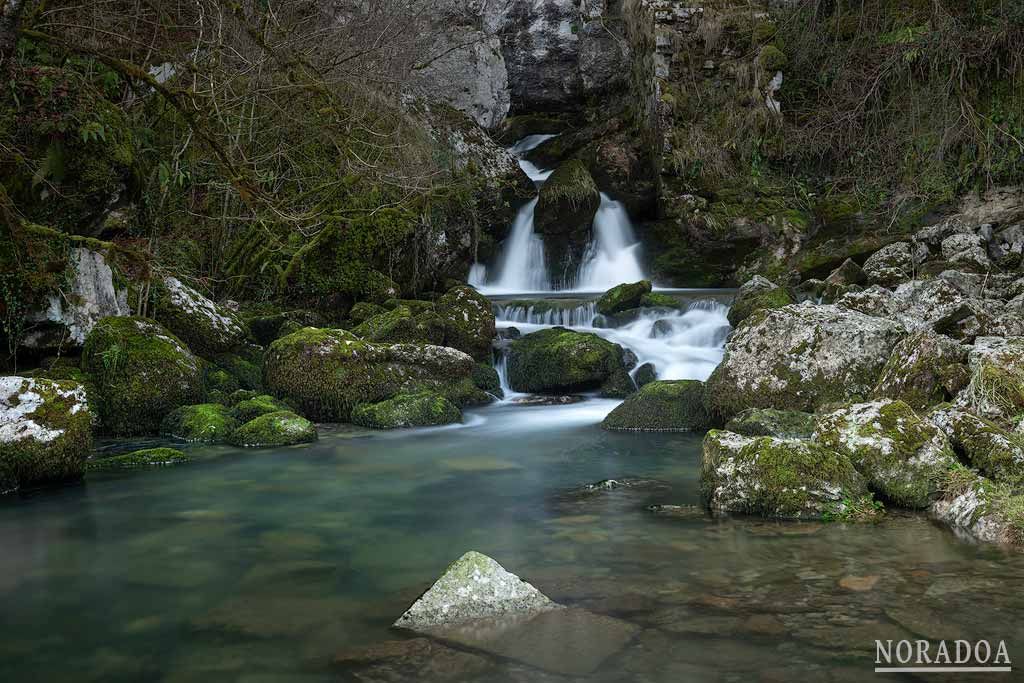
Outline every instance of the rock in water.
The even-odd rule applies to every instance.
[[[711,423],[710,417],[704,405],[704,384],[697,380],[665,380],[650,382],[629,397],[607,415],[602,423],[603,429],[627,431],[691,431],[707,429]]]
[[[56,381],[9,376],[0,378],[0,494],[31,484],[77,478],[82,475],[86,458],[92,446],[91,417],[83,386],[73,381]]]
[[[393,624],[397,627],[417,630],[457,624],[476,619],[497,617],[512,614],[530,614],[559,607],[534,587],[507,571],[491,558],[471,550],[451,564],[439,579]]]
[[[561,327],[553,327],[526,335],[511,344],[508,360],[508,373],[511,386],[514,390],[525,392],[568,393],[598,389],[607,397],[624,397],[636,389],[624,366],[621,347],[594,334],[578,332]]]
[[[650,294],[652,289],[652,284],[645,279],[635,283],[624,283],[610,289],[601,296],[597,302],[596,309],[601,315],[610,315],[627,310],[639,307],[644,297]]]

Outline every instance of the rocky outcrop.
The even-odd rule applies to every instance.
[[[50,296],[45,310],[36,311],[28,316],[29,328],[21,343],[27,348],[43,350],[81,347],[90,331],[100,319],[110,316],[125,316],[130,314],[127,302],[127,288],[115,284],[114,273],[103,254],[84,248],[72,248],[69,253],[66,277],[69,287],[65,296]]]
[[[101,427],[108,433],[118,435],[156,434],[165,416],[177,407],[199,403],[203,393],[201,363],[178,338],[153,320],[136,317],[116,317],[102,319],[88,335],[83,352],[82,367],[92,378],[96,388],[95,404],[98,410]]]
[[[635,387],[625,368],[622,348],[594,334],[577,332],[561,327],[554,327],[526,335],[515,341],[509,347],[507,367],[511,389],[522,392],[569,393],[599,389],[604,396],[623,397],[634,391]]]
[[[837,515],[843,513],[847,501],[858,500],[867,494],[866,483],[847,457],[815,443],[769,437],[747,437],[725,431],[711,430],[704,439],[701,475],[701,489],[706,503],[712,511],[726,513],[741,513],[773,518],[820,519],[827,514]]]
[[[491,343],[496,333],[494,314],[489,300],[470,286],[459,286],[450,290],[436,302],[435,313],[440,317],[444,331],[444,345],[460,350],[478,360],[488,360],[491,354]]]
[[[747,408],[770,408],[811,411],[825,403],[866,395],[873,388],[879,373],[904,333],[899,324],[832,305],[804,303],[760,312],[737,329],[727,343],[723,360],[707,381],[708,406],[719,419],[726,420]]]
[[[1024,516],[1020,513],[1024,506],[1024,496],[1017,495],[1004,485],[999,485],[961,466],[951,471],[947,477],[942,496],[933,503],[929,511],[932,516],[952,528],[954,532],[970,540],[1014,546],[1024,545]]]
[[[600,203],[600,193],[586,166],[579,160],[573,159],[563,163],[553,172],[540,189],[534,215],[535,230],[543,239],[548,271],[552,273],[576,273],[582,263],[586,249],[591,240],[593,219]]]
[[[956,404],[980,416],[996,420],[1009,419],[1024,412],[1024,337],[999,338],[995,337],[985,337],[976,339],[968,355],[968,363],[970,371],[970,381],[967,387],[956,399]]]
[[[864,275],[869,283],[890,286],[899,284],[913,278],[919,266],[925,262],[929,254],[927,247],[919,243],[897,242],[884,247],[868,257],[863,266]]]
[[[878,401],[851,405],[820,416],[813,438],[818,443],[849,458],[855,467],[866,479],[869,487],[887,500],[905,508],[924,509],[938,496],[947,473],[957,462],[944,433],[933,425],[919,418],[908,405],[899,401]]]
[[[77,478],[81,476],[92,445],[92,419],[84,387],[76,382],[26,378],[17,376],[0,377],[0,494],[39,484]]]
[[[229,351],[241,343],[247,335],[244,323],[234,312],[214,302],[174,277],[165,277],[158,288],[156,318],[180,339],[184,341],[193,352],[206,357]]]
[[[702,382],[696,380],[650,381],[609,413],[600,425],[605,429],[615,431],[701,431],[710,427],[711,421],[704,404],[704,387]]]

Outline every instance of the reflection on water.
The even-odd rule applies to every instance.
[[[365,680],[580,680],[534,669],[520,658],[497,658],[395,633],[388,626],[453,560],[470,548],[486,553],[563,604],[623,620],[637,628],[586,680],[863,680],[872,674],[875,638],[988,638],[1006,640],[1012,658],[1024,651],[1024,599],[1016,589],[1024,578],[1024,558],[997,549],[967,545],[919,517],[895,517],[876,527],[709,519],[685,506],[682,514],[654,514],[644,508],[652,503],[698,505],[699,435],[608,434],[595,425],[611,403],[592,401],[567,406],[519,407],[507,403],[480,411],[461,429],[375,434],[331,429],[313,446],[263,451],[205,448],[211,459],[193,466],[91,479],[88,483],[0,503],[0,594],[5,614],[0,626],[0,681],[321,681],[358,674]],[[629,476],[668,483],[587,495],[566,493],[586,482]],[[377,654],[352,656],[351,650],[368,646]]]

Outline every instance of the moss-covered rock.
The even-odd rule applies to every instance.
[[[387,311],[384,306],[368,302],[358,302],[349,310],[349,318],[355,323],[360,324]]]
[[[540,190],[534,215],[534,227],[544,241],[548,270],[566,285],[568,278],[563,278],[558,274],[575,275],[590,239],[593,219],[600,204],[600,193],[585,163],[577,159],[572,159],[560,165],[547,179]]]
[[[928,250],[926,246],[917,243],[901,242],[896,242],[883,247],[873,254],[864,262],[863,271],[868,283],[891,287],[907,281],[913,278],[917,269],[928,257]]]
[[[596,303],[596,309],[599,314],[608,316],[642,306],[643,299],[651,295],[652,286],[650,281],[643,280],[635,283],[623,283],[612,288],[603,294]]]
[[[193,458],[180,450],[169,448],[154,448],[135,451],[130,453],[106,457],[96,457],[89,460],[86,464],[86,471],[96,471],[158,467],[176,465],[191,462]]]
[[[847,406],[819,417],[813,440],[828,448],[846,455],[868,482],[870,489],[897,505],[914,509],[926,509],[939,493],[945,474],[957,461],[944,433],[933,425],[919,418],[908,405],[900,401],[878,401]]]
[[[957,404],[974,413],[993,420],[1007,420],[1024,412],[1024,337],[999,338],[995,337],[978,337],[968,356],[968,363],[971,375],[969,385],[957,398]]]
[[[232,416],[224,405],[213,403],[206,403],[177,408],[165,417],[161,425],[161,434],[189,442],[221,443],[227,441],[231,434],[239,425],[239,421]]]
[[[267,388],[297,407],[303,414],[320,421],[347,421],[353,408],[359,404],[381,402],[401,392],[428,389],[445,396],[460,406],[490,399],[472,383],[473,359],[460,351],[445,347],[417,344],[377,344],[360,340],[345,330],[305,328],[273,342],[266,355],[265,368]]]
[[[897,343],[883,369],[873,392],[874,398],[888,398],[901,400],[917,411],[953,399],[969,381],[969,372],[966,365],[967,349],[956,341],[929,330],[922,330]]]
[[[213,362],[217,368],[225,372],[233,378],[237,384],[237,388],[256,391],[262,391],[262,361],[261,352],[252,354],[247,358],[237,354],[220,354],[213,357]],[[227,387],[221,387],[225,392]]]
[[[481,390],[498,398],[503,398],[504,394],[497,371],[490,365],[483,363],[476,363],[472,372],[472,377],[474,385]]]
[[[941,495],[932,504],[929,511],[933,517],[951,527],[954,532],[972,540],[1019,547],[1024,544],[1024,496],[1018,494],[1011,486],[991,481],[964,467],[953,467],[947,474]]]
[[[696,380],[668,380],[650,382],[629,397],[606,416],[601,425],[605,429],[619,431],[701,431],[710,427],[710,416],[704,404],[704,383]]]
[[[735,327],[759,310],[768,309],[777,309],[796,302],[786,288],[778,286],[761,276],[755,276],[741,287],[727,314],[727,318],[730,324]]]
[[[415,316],[408,307],[401,305],[364,321],[352,330],[354,334],[368,341],[391,343],[416,342],[435,344],[443,344],[445,337],[445,326],[440,317],[431,312],[425,312]]]
[[[750,437],[763,436],[770,436],[780,438],[811,438],[816,425],[816,417],[812,414],[800,411],[752,408],[744,411],[733,417],[725,426],[725,430]]]
[[[204,371],[203,384],[208,397],[215,392],[217,396],[224,397],[229,396],[240,389],[239,381],[226,371],[214,365],[206,365]]]
[[[434,313],[441,318],[444,326],[444,345],[468,354],[477,360],[489,360],[491,352],[491,344],[495,334],[495,318],[489,300],[473,288],[468,286],[457,286],[447,292],[435,302]]]
[[[164,417],[177,407],[194,404],[201,400],[203,391],[201,363],[178,338],[154,321],[136,317],[111,317],[101,320],[87,337],[82,359],[83,368],[94,380],[97,395],[96,402],[102,427],[106,432],[117,435],[156,434]]]
[[[263,394],[245,398],[234,403],[230,411],[231,416],[241,423],[246,423],[262,415],[275,412],[292,410],[288,405],[271,396]]]
[[[868,395],[874,387],[881,369],[904,334],[903,329],[898,323],[866,315],[837,306],[805,303],[777,309],[760,311],[737,328],[727,343],[723,360],[708,379],[707,397],[712,413],[723,422],[745,409],[756,407],[813,412],[818,406],[831,402],[842,402]]]
[[[214,302],[174,277],[165,277],[157,287],[156,319],[187,344],[189,348],[197,354],[206,357],[229,351],[244,340],[247,334],[244,323],[234,312]]]
[[[457,407],[443,396],[427,391],[420,391],[412,393],[401,393],[390,399],[373,404],[361,404],[352,410],[351,423],[375,429],[386,429],[442,425],[460,422],[463,416]]]
[[[238,447],[266,447],[285,446],[315,441],[318,437],[317,429],[314,424],[290,411],[280,411],[262,415],[238,427],[231,435],[230,442]]]
[[[635,389],[622,361],[622,348],[594,334],[578,332],[561,327],[554,327],[526,335],[510,344],[507,365],[510,385],[515,391],[545,393],[569,393],[600,389],[603,395],[622,397]]]
[[[749,514],[772,518],[819,519],[828,515],[842,514],[848,501],[860,500],[868,493],[865,481],[847,457],[813,442],[765,437],[747,437],[722,430],[711,430],[704,439],[701,478],[701,490],[708,508],[716,512]]]
[[[944,432],[958,455],[966,462],[997,482],[1018,486],[1024,483],[1024,435],[1003,429],[993,422],[948,405],[938,407],[927,419]]]
[[[85,461],[92,446],[92,420],[84,387],[76,382],[7,376],[0,378],[0,494],[24,487],[44,483],[78,478],[82,474]]]
[[[667,294],[653,292],[644,295],[640,301],[639,306],[649,308],[661,308],[681,310],[686,309],[686,304]]]

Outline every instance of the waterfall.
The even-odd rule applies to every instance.
[[[590,302],[582,305],[570,308],[564,308],[532,305],[526,306],[518,304],[500,305],[495,305],[495,316],[499,321],[511,323],[524,323],[536,325],[574,327],[592,327],[596,314],[596,302]],[[545,310],[536,310],[541,307]]]
[[[575,275],[576,291],[603,291],[624,282],[633,282],[646,278],[640,262],[640,244],[636,238],[627,212],[622,204],[601,193],[600,204],[593,221],[594,236],[586,251],[579,270]],[[467,281],[485,294],[498,294],[552,291],[551,277],[546,268],[543,240],[534,232],[534,213],[539,200],[535,197],[517,212],[493,274],[482,263],[473,263]],[[554,171],[541,169],[521,156],[555,135],[529,135],[513,145],[508,151],[519,158],[520,167],[539,189]]]

